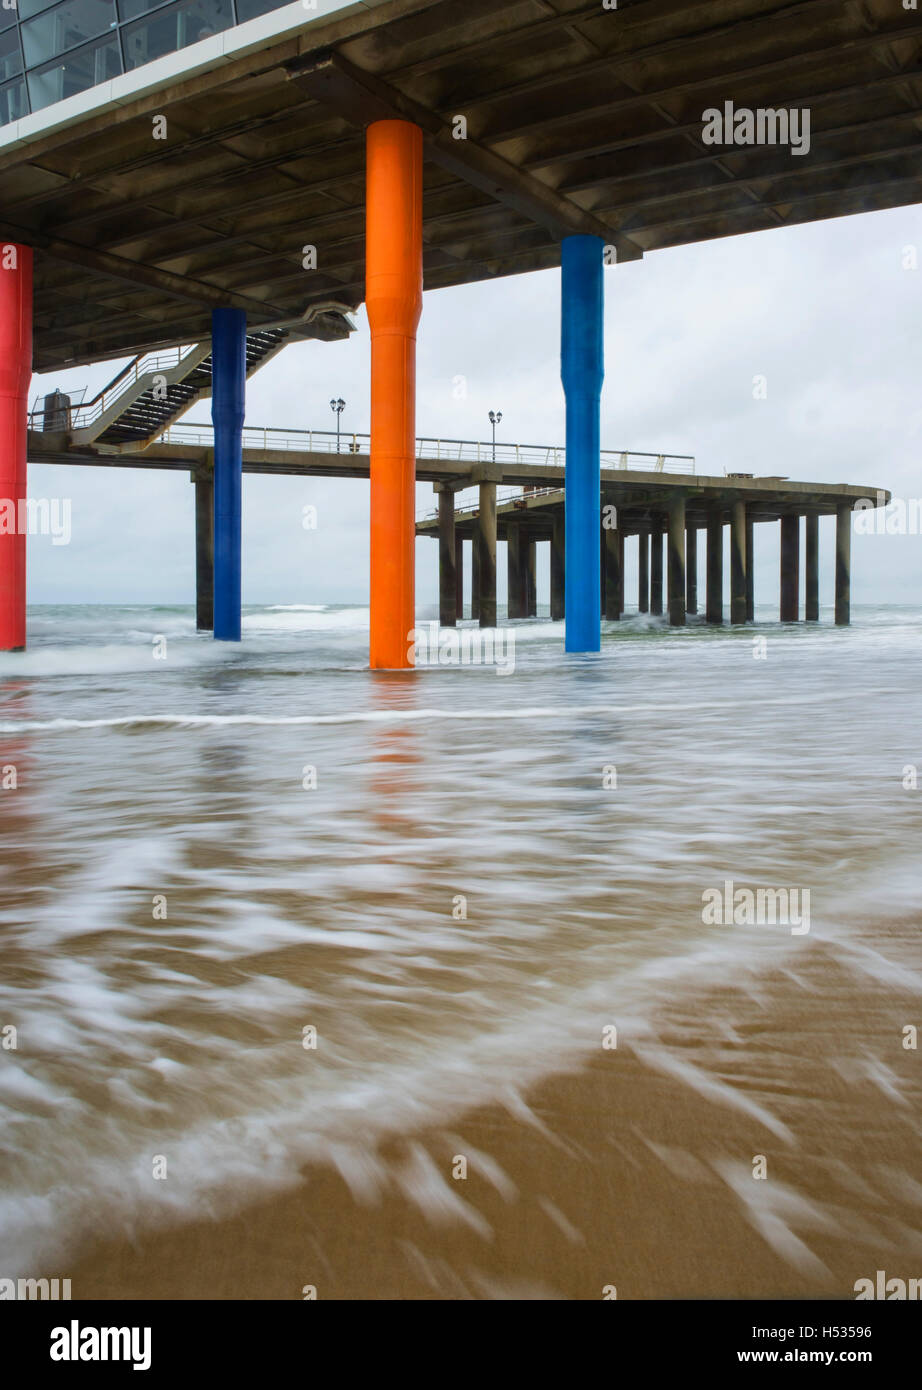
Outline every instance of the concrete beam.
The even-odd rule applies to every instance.
[[[454,494],[450,489],[441,486],[438,495],[439,525],[439,602],[441,626],[455,626],[457,621],[456,598],[456,548]]]
[[[663,545],[664,537],[661,528],[655,527],[651,533],[651,568],[650,591],[650,612],[655,615],[661,615],[663,611]]]
[[[522,525],[510,523],[507,528],[507,611],[509,619],[521,619],[527,615],[526,540]]]
[[[690,614],[697,614],[698,609],[697,586],[697,551],[698,531],[696,526],[686,524],[686,612]]]
[[[214,485],[213,470],[198,470],[192,477],[195,493],[196,627],[198,631],[212,631],[214,624]]]
[[[715,511],[708,517],[707,532],[707,572],[706,619],[709,624],[720,625],[723,621],[723,525],[720,513]]]
[[[648,533],[638,533],[638,612],[643,613],[649,612],[650,604],[650,538]]]
[[[526,543],[526,601],[527,617],[537,617],[536,560],[537,556],[536,547],[537,543],[535,538],[530,536]]]
[[[681,495],[671,500],[668,515],[668,606],[670,626],[682,626],[686,624],[685,521],[685,496]]]
[[[799,518],[795,516],[783,516],[781,521],[780,572],[780,621],[785,622],[797,622],[799,617]]]
[[[616,247],[618,261],[642,259],[643,251],[639,244],[579,205],[556,193],[550,186],[523,171],[470,137],[460,140],[454,137],[452,123],[375,75],[360,68],[337,52],[302,59],[288,65],[289,78],[301,89],[358,126],[382,119],[403,119],[415,123],[423,130],[425,158],[558,236],[581,234],[596,236]]]
[[[850,568],[851,546],[851,527],[852,507],[845,504],[837,509],[836,540],[835,605],[835,621],[837,625],[848,625],[850,621]]]
[[[754,589],[754,519],[751,505],[747,505],[746,521],[746,622],[753,622],[755,618]]]
[[[604,615],[607,621],[619,621],[621,614],[621,596],[623,592],[623,538],[619,530],[603,528],[604,546]]]
[[[495,482],[480,482],[477,542],[479,556],[479,623],[482,628],[496,628],[496,486]]]
[[[464,545],[463,538],[458,534],[456,529],[455,543],[456,615],[459,621],[464,618]]]
[[[22,241],[48,257],[81,267],[134,286],[143,285],[176,299],[189,301],[212,308],[231,307],[243,310],[250,316],[251,329],[283,315],[285,311],[272,305],[194,278],[178,275],[132,259],[115,255],[44,233],[39,230],[17,227],[7,221],[0,224],[0,241]]]
[[[731,544],[730,549],[731,569],[730,622],[736,626],[746,623],[747,607],[746,582],[747,570],[747,529],[746,504],[744,500],[738,499],[732,504],[730,534]]]
[[[565,613],[565,521],[563,511],[554,514],[551,544],[550,567],[550,616],[553,621],[563,620]]]
[[[819,620],[819,538],[818,515],[808,513],[805,519],[805,552],[806,574],[805,609],[805,620],[811,622]]]

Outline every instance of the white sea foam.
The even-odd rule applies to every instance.
[[[307,725],[376,724],[457,721],[552,720],[568,724],[587,718],[638,715],[657,718],[688,713],[727,712],[733,702],[723,699],[690,703],[647,703],[635,705],[606,704],[569,707],[527,706],[520,708],[497,708],[450,709],[435,707],[367,710],[335,714],[265,715],[249,714],[141,714],[85,719],[60,718],[44,721],[0,721],[0,734],[39,731],[53,732],[100,728],[189,727],[257,726],[276,727]],[[788,708],[816,703],[824,704],[849,698],[847,690],[779,697],[762,701],[762,707]]]
[[[172,643],[168,640],[168,660],[154,659],[153,633],[150,638],[127,640],[123,645],[51,647],[38,647],[22,653],[0,653],[0,679],[41,678],[127,674],[142,674],[154,681],[168,668],[212,665],[233,654],[215,644],[203,650],[201,645]]]
[[[256,613],[246,613],[242,619],[242,630],[248,633],[288,633],[324,631],[338,633],[350,633],[367,630],[369,625],[369,611],[367,607],[360,607],[331,610],[321,606],[299,605],[273,608]]]

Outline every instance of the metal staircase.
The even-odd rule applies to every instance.
[[[32,430],[66,435],[69,448],[100,447],[106,452],[134,453],[143,451],[198,401],[212,394],[212,353],[210,341],[142,355],[128,364],[92,401],[74,405],[61,392],[35,402],[29,423]],[[340,305],[316,304],[298,327],[256,330],[246,336],[246,374],[248,378],[292,340],[303,340],[305,323],[320,320],[313,326],[317,337],[344,337],[353,328]],[[339,321],[332,321],[334,311]]]
[[[212,393],[212,356],[210,342],[176,349],[161,354],[146,354],[130,362],[98,396],[88,403],[70,408],[69,432],[72,447],[103,445],[117,448],[121,453],[143,450],[193,405]],[[269,330],[248,335],[246,341],[246,368],[248,377],[280,350],[290,338],[288,330]]]

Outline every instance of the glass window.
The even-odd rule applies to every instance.
[[[48,8],[56,2],[56,0],[18,0],[19,17],[24,20],[29,18]],[[1,5],[4,0],[0,0]]]
[[[20,78],[0,88],[0,126],[22,118],[29,114],[24,81]]]
[[[122,31],[126,70],[131,70],[211,36],[233,25],[232,0],[187,0],[167,10],[159,10],[145,19],[124,27]]]
[[[64,3],[22,24],[23,45],[26,65],[30,67],[44,62],[106,32],[114,27],[116,20],[114,0],[64,0]]]
[[[168,3],[170,0],[118,0],[119,15],[122,21],[130,20]]]
[[[0,0],[0,31],[5,29],[14,24],[19,16],[18,8],[14,0]]]
[[[237,0],[238,23],[242,23],[283,7],[293,0]]]
[[[37,111],[51,104],[76,94],[119,75],[122,71],[117,39],[114,35],[87,45],[60,62],[53,64],[38,72],[30,72],[28,76],[29,91],[33,110]]]
[[[22,69],[22,63],[19,48],[17,29],[10,30],[0,34],[0,83],[21,73]]]

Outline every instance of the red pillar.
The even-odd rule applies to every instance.
[[[366,131],[366,306],[371,331],[370,562],[370,664],[372,668],[405,668],[412,665],[408,634],[415,626],[415,375],[416,331],[422,305],[422,131],[414,124],[397,119],[373,122]]]
[[[26,641],[26,535],[18,530],[19,505],[27,496],[27,399],[32,370],[32,248],[12,243],[0,243],[0,509],[0,650],[23,649]]]

